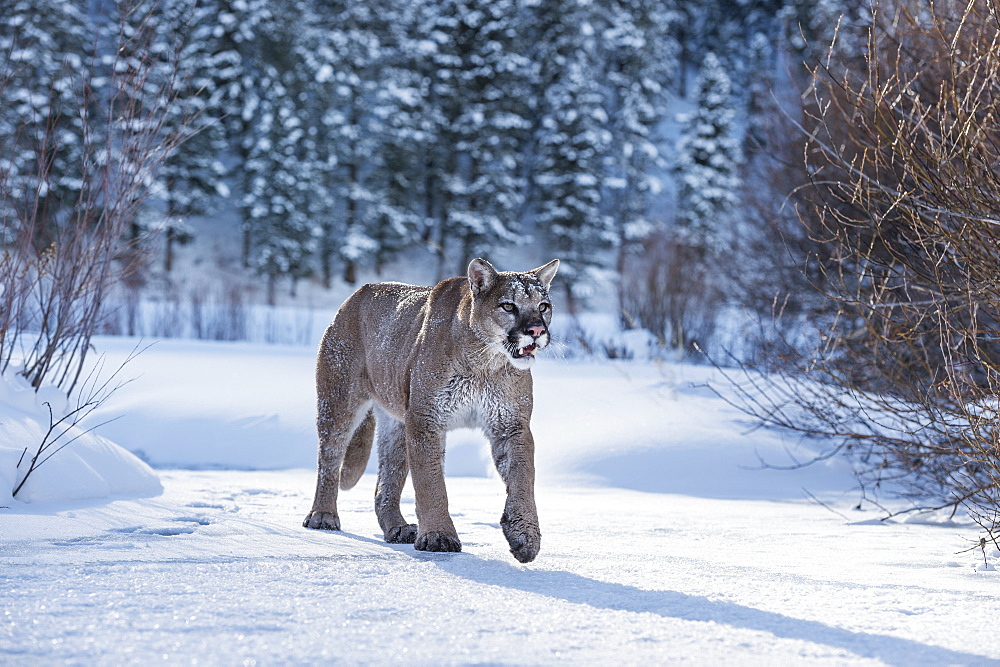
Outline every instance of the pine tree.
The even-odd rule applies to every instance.
[[[307,213],[308,175],[302,173],[302,142],[306,131],[299,115],[301,111],[295,103],[294,87],[288,85],[274,67],[268,66],[259,81],[262,91],[245,167],[249,178],[247,190],[244,195],[249,217],[247,221],[252,243],[250,265],[267,278],[269,304],[275,304],[277,281],[282,278],[291,279],[292,284],[311,273],[311,257],[315,250],[316,230]]]
[[[466,178],[465,197],[460,200],[466,209],[455,211],[463,250],[460,260],[463,269],[469,257],[493,252],[498,244],[520,243],[521,239],[518,217],[522,205],[524,168],[522,155],[529,138],[529,112],[532,66],[520,37],[517,2],[493,2],[484,5],[474,41],[470,44],[469,65],[462,86],[469,94],[468,105],[460,118],[460,127],[465,135],[462,147],[467,147],[470,164]],[[470,19],[470,28],[476,23]]]
[[[297,42],[302,38],[300,27],[308,16],[304,3],[290,0],[281,10],[264,18],[259,25],[255,43],[255,69],[244,85],[248,102],[243,111],[243,119],[249,129],[244,135],[243,202],[246,217],[244,221],[250,248],[248,263],[268,279],[268,303],[275,303],[277,281],[283,278],[290,279],[293,291],[298,280],[312,273],[311,261],[316,249],[317,228],[310,211],[310,203],[316,183],[315,164],[310,158],[315,152],[316,129],[313,125],[308,93],[314,75],[302,63]]]
[[[221,182],[226,170],[219,158],[226,148],[222,122],[224,112],[218,103],[216,73],[219,69],[217,29],[219,25],[219,10],[212,0],[164,0],[157,6],[161,17],[157,28],[163,51],[175,65],[170,83],[174,98],[167,119],[168,130],[185,135],[185,141],[167,157],[161,170],[167,209],[164,267],[167,272],[172,268],[174,243],[188,243],[194,233],[185,218],[211,211],[218,196],[227,192]]]
[[[212,33],[210,58],[213,93],[210,98],[207,111],[213,123],[219,126],[227,147],[224,153],[234,162],[228,172],[239,176],[221,184],[224,189],[218,194],[222,199],[232,198],[242,203],[241,213],[243,222],[241,255],[244,266],[249,266],[252,247],[246,192],[247,181],[244,168],[250,157],[248,151],[254,142],[246,140],[252,130],[260,98],[257,76],[262,72],[264,60],[264,28],[274,20],[271,10],[272,3],[267,0],[211,0],[217,13]],[[238,192],[228,192],[230,185],[235,186]]]
[[[33,222],[36,241],[41,248],[51,240],[54,226],[65,222],[82,186],[82,166],[84,159],[86,118],[94,112],[95,99],[83,97],[83,78],[93,61],[91,25],[78,3],[55,0],[17,0],[6,4],[0,19],[0,79],[6,79],[0,91],[0,161],[4,165],[5,187],[12,203],[22,209],[17,215],[22,221]]]
[[[599,86],[598,48],[589,5],[575,0],[555,0],[538,6],[540,33],[534,56],[539,65],[539,84],[541,115],[538,130],[532,194],[536,224],[555,253],[564,260],[562,281],[566,285],[569,310],[574,311],[579,298],[584,297],[596,278],[595,274],[606,261],[606,252],[616,241],[612,219],[605,210],[602,202],[608,155],[612,146],[603,92]]]
[[[411,5],[407,0],[394,0],[391,25],[402,26],[392,30],[383,45],[385,57],[380,68],[381,83],[375,96],[373,112],[378,130],[376,140],[377,146],[372,156],[375,183],[370,187],[378,193],[369,222],[368,235],[377,245],[373,258],[376,272],[380,272],[383,265],[405,249],[422,242],[426,227],[425,209],[426,199],[421,195],[425,184],[424,159],[427,149],[427,135],[420,126],[426,112],[421,103],[422,78],[417,70],[410,66],[410,54],[417,52],[416,46],[405,32]]]
[[[621,251],[617,268],[621,270],[621,256],[632,245],[640,242],[651,232],[653,225],[647,218],[652,196],[659,191],[659,183],[653,174],[663,163],[657,141],[657,128],[663,121],[666,107],[666,92],[677,73],[679,49],[674,32],[680,16],[673,3],[662,0],[618,0],[604,16],[605,25],[602,36],[609,88],[606,104],[613,146],[618,150],[611,158],[607,182],[609,186],[608,211],[617,223],[618,242]]]
[[[105,138],[105,142],[115,143],[115,150],[107,152],[108,158],[120,163],[118,172],[132,174],[140,180],[151,179],[152,175],[142,173],[143,154],[162,148],[156,144],[157,136],[178,129],[180,116],[177,46],[165,26],[166,21],[158,0],[135,0],[115,7],[121,14],[108,16],[109,28],[119,31],[120,45],[117,52],[103,54],[103,65],[116,74],[111,89],[102,92],[115,100],[112,105],[129,107],[134,113],[121,114],[111,107],[108,124],[114,139]],[[144,216],[134,215],[131,222],[129,236],[133,248],[149,239],[153,230]],[[161,127],[149,127],[144,120],[154,116]]]
[[[411,84],[402,90],[398,102],[407,111],[406,122],[393,124],[399,142],[411,147],[414,159],[413,181],[418,187],[419,197],[414,209],[421,221],[422,240],[433,252],[437,261],[438,278],[445,272],[450,172],[452,166],[455,137],[452,131],[454,111],[460,104],[453,99],[456,93],[452,73],[456,58],[448,53],[456,23],[453,17],[445,17],[443,9],[450,0],[432,0],[417,6],[407,34],[407,43],[411,46],[410,57],[403,60],[402,69],[410,74]],[[414,100],[406,100],[407,92],[413,93]]]
[[[437,246],[443,262],[448,246],[457,245],[462,266],[469,256],[487,254],[501,246],[519,242],[518,218],[523,202],[524,169],[522,156],[529,137],[528,105],[531,91],[532,65],[518,31],[520,27],[517,3],[510,0],[483,3],[472,0],[437,0],[424,6],[424,20],[418,24],[418,33],[430,37],[424,40],[429,83],[424,102],[427,106],[426,127],[434,136],[434,148],[425,156],[433,171],[428,188],[434,222],[431,243]]]
[[[529,209],[535,212],[535,221],[560,254],[573,257],[563,276],[579,294],[586,292],[606,267],[620,268],[624,251],[644,238],[654,226],[648,218],[652,198],[660,189],[653,172],[662,165],[657,135],[666,106],[666,92],[677,70],[677,44],[674,33],[678,15],[671,2],[660,0],[616,0],[602,4],[579,0],[543,0],[535,5],[532,27],[535,38],[532,56],[538,67],[537,92],[539,101]],[[559,195],[549,187],[561,181],[574,184]],[[574,200],[571,208],[555,203],[563,196]],[[556,221],[551,215],[558,210],[566,220]],[[609,251],[618,247],[617,257]]]
[[[678,180],[677,224],[684,234],[689,245],[708,251],[716,250],[723,239],[732,214],[738,203],[738,167],[740,160],[738,144],[733,134],[734,111],[731,105],[731,81],[714,53],[708,53],[703,61],[697,82],[696,108],[687,120],[678,144],[676,172]]]
[[[377,146],[381,131],[379,118],[374,112],[377,92],[383,84],[381,74],[386,57],[387,21],[392,17],[383,13],[389,3],[379,7],[358,0],[335,0],[317,3],[314,29],[303,43],[302,61],[306,71],[313,74],[316,88],[315,95],[318,150],[316,155],[323,193],[317,197],[317,218],[325,221],[320,253],[320,262],[325,284],[329,285],[332,274],[331,260],[336,253],[344,268],[343,277],[347,283],[355,283],[358,264],[372,258],[378,252],[378,243],[372,236],[378,225],[376,207],[381,198],[378,191]]]

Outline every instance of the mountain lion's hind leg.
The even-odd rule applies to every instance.
[[[377,445],[379,461],[378,478],[375,497],[375,509],[386,543],[413,544],[417,535],[417,525],[408,523],[401,513],[400,500],[408,472],[405,444],[405,431],[402,423],[382,411],[377,411],[378,435]]]
[[[327,329],[320,351],[317,372],[317,432],[319,441],[317,486],[312,509],[303,522],[305,528],[329,530],[340,530],[341,526],[337,509],[338,491],[345,454],[354,432],[365,423],[371,403],[361,392],[358,373],[352,372],[351,366],[343,361],[353,358],[342,339],[334,335],[334,325]]]
[[[341,530],[337,506],[338,489],[340,485],[341,471],[348,443],[356,429],[367,414],[367,405],[363,411],[355,410],[350,412],[328,415],[321,414],[317,422],[320,442],[319,447],[317,485],[312,509],[303,522],[303,526],[307,528],[330,530]]]

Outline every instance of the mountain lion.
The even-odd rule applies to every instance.
[[[317,487],[313,508],[302,524],[308,528],[340,530],[337,508],[338,488],[352,489],[366,468],[378,422],[378,476],[374,508],[387,543],[414,543],[417,550],[458,552],[462,546],[449,513],[444,477],[445,432],[460,427],[481,427],[490,441],[494,463],[507,488],[507,499],[500,523],[514,557],[521,562],[533,561],[541,545],[534,495],[534,443],[529,424],[533,405],[531,368],[537,351],[548,345],[552,306],[547,292],[560,264],[556,259],[530,272],[497,272],[486,260],[476,258],[469,265],[466,277],[450,278],[431,288],[390,282],[364,285],[345,301],[322,338],[317,363],[319,460]],[[412,474],[418,524],[409,524],[400,511],[400,497],[408,473]]]

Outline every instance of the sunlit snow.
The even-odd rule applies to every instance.
[[[652,664],[680,660],[702,664],[988,664],[1000,661],[1000,641],[988,624],[1000,611],[995,550],[962,552],[976,532],[959,517],[883,522],[875,509],[859,511],[849,469],[838,459],[794,472],[759,469],[759,458],[787,464],[786,450],[803,459],[815,448],[764,430],[751,433],[737,414],[702,385],[714,376],[709,368],[667,363],[540,360],[535,369],[535,414],[542,551],[527,567],[513,561],[498,525],[505,495],[478,432],[457,430],[449,438],[447,465],[451,511],[464,545],[461,554],[430,554],[383,543],[372,507],[374,468],[340,499],[343,533],[303,530],[314,484],[313,351],[306,347],[162,341],[144,353],[127,368],[136,380],[105,405],[98,420],[121,415],[99,433],[154,463],[157,482],[146,465],[103,440],[77,442],[36,472],[33,496],[0,501],[0,595],[3,617],[0,645],[3,664],[306,664],[351,663]],[[45,417],[34,394],[8,382],[0,399],[0,426]],[[32,446],[32,433],[0,442],[0,479],[9,487],[18,447]],[[113,450],[116,466],[93,467],[108,488],[79,491],[86,467]],[[135,342],[101,338],[97,346],[111,365],[127,356]],[[413,496],[408,489],[402,511],[413,517]]]

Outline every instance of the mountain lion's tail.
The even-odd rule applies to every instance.
[[[340,488],[346,490],[354,487],[366,469],[372,447],[376,423],[373,412],[369,411],[352,436],[347,448],[341,470],[340,483]]]

